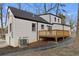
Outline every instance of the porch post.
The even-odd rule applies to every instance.
[[[57,44],[58,39],[57,41],[57,31],[56,29],[56,34],[55,39]]]
[[[64,23],[63,25],[63,41],[64,39]]]
[[[40,40],[38,28],[38,21],[37,24],[37,41]]]

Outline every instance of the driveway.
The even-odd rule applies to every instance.
[[[8,43],[7,45],[6,40],[4,40],[0,39],[0,48],[2,48],[8,46]]]

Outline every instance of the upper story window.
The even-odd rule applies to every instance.
[[[56,23],[56,16],[54,20]]]
[[[34,23],[32,23],[32,31],[36,31],[36,24]]]
[[[8,20],[10,16],[10,12],[8,10]]]
[[[44,29],[44,25],[41,25],[41,29]]]
[[[52,26],[48,26],[48,29],[49,31],[52,30]]]
[[[12,23],[10,23],[10,33],[12,30]]]
[[[60,19],[58,19],[58,22],[60,22]]]

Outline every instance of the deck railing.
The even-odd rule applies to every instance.
[[[60,37],[65,37],[69,36],[69,31],[63,30],[65,31],[61,30],[50,30],[52,31],[46,30],[42,30],[44,31],[39,31],[39,36],[42,37],[57,37],[55,36]]]

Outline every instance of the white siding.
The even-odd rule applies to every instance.
[[[52,27],[52,30],[56,30],[55,29],[59,30],[63,30],[63,25],[54,24]],[[69,26],[65,26],[64,24],[64,30],[70,31],[69,32],[70,36],[71,34],[70,27]]]
[[[62,25],[54,24],[52,27],[53,31],[55,29],[62,30],[63,28],[63,26]]]
[[[9,23],[7,23],[8,25],[8,32],[7,39],[6,39],[8,44],[12,46],[17,47],[18,45],[18,40],[21,38],[26,37],[28,39],[28,43],[31,43],[37,41],[37,22],[26,20],[15,18],[14,17],[9,8],[8,12],[9,11],[11,16],[10,17],[7,22]],[[42,23],[38,23],[38,31],[43,30],[48,30],[48,27],[49,25],[52,26],[52,30],[56,29],[61,30],[63,30],[63,26],[62,25],[54,24],[53,25]],[[59,17],[60,21],[58,22],[58,17],[52,15],[51,16],[51,22],[50,21],[50,17],[49,19],[50,15],[42,15],[44,16],[39,16],[41,17],[47,21],[51,23],[57,23],[61,23],[61,19]],[[32,31],[32,23],[35,23],[36,25],[36,31]],[[66,26],[64,26],[64,30],[66,30],[70,31],[70,27]],[[12,23],[12,32],[10,32],[10,23]],[[41,29],[41,25],[44,25],[44,29]],[[57,21],[56,19],[57,22],[54,21],[54,18],[56,17]],[[13,32],[13,36],[12,38],[12,34]]]
[[[43,15],[39,16],[41,17],[47,21],[51,23],[61,23],[61,18],[58,17],[53,15],[47,14],[48,15]],[[56,17],[56,22],[55,20]],[[59,18],[59,22],[58,20]]]
[[[52,29],[54,29],[63,30],[63,25],[54,24],[52,27]],[[64,30],[67,30],[70,31],[70,27],[69,26],[65,26],[64,24]]]
[[[41,17],[47,21],[50,22],[50,20],[49,15],[41,15],[43,16],[39,16]]]
[[[66,30],[70,30],[70,27],[68,26],[64,26],[65,31]]]
[[[34,42],[37,41],[37,22],[30,21],[26,20],[20,19],[15,18],[14,23],[14,28],[13,26],[14,32],[13,31],[14,35],[14,40],[15,40],[14,44],[17,45],[19,44],[17,43],[19,38],[27,37],[26,38],[28,39],[28,43]],[[36,25],[36,31],[32,31],[32,23],[35,23]]]
[[[48,30],[47,24],[48,26],[49,24],[42,23],[38,23],[38,31],[44,30]],[[41,25],[44,25],[44,29],[41,29]]]
[[[8,45],[12,45],[13,41],[12,42],[13,39],[11,35],[12,35],[13,30],[13,28],[11,33],[10,31],[10,23],[12,23],[12,27],[13,27],[13,23],[14,17],[11,11],[10,10],[9,8],[8,12],[10,13],[7,17],[7,22],[8,30],[8,34],[5,36],[7,36],[6,41]],[[9,15],[9,19],[8,17]]]
[[[7,19],[8,24],[7,22],[8,28],[8,34],[6,36],[6,40],[9,46],[10,45],[16,47],[18,46],[18,42],[19,38],[27,37],[26,38],[28,39],[28,43],[34,42],[37,41],[37,22],[30,21],[21,19],[14,18],[14,17],[11,11],[10,12],[10,8],[8,11],[9,11],[11,16],[8,17],[10,17],[9,20],[7,16],[8,21]],[[32,31],[32,23],[35,23],[36,25],[36,31]],[[10,32],[10,23],[12,23],[12,32]],[[12,38],[12,34],[13,32],[13,36]]]
[[[58,17],[51,15],[51,23],[61,23],[61,19]],[[56,17],[56,22],[55,20]],[[59,22],[58,20],[59,18]]]

